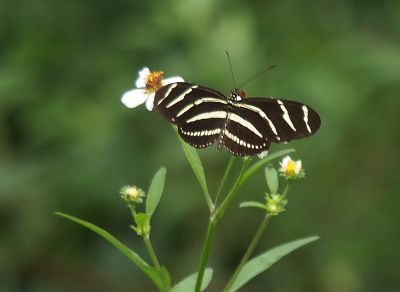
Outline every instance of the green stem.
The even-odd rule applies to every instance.
[[[287,195],[288,192],[290,187],[291,180],[287,180],[287,183],[285,189],[281,198],[283,201]]]
[[[219,208],[215,210],[215,211],[212,215],[213,219],[217,221],[222,217],[226,210],[230,202],[233,198],[235,194],[242,184],[244,182],[243,177],[246,171],[248,165],[250,161],[250,159],[244,159],[244,161],[243,166],[238,178],[235,183],[231,190],[224,200]]]
[[[211,246],[215,231],[217,222],[212,220],[210,216],[210,219],[207,232],[206,239],[199,269],[195,288],[195,292],[200,292],[207,263],[210,252]]]
[[[144,241],[148,250],[150,256],[154,265],[161,280],[163,285],[164,291],[168,292],[170,289],[167,283],[163,273],[161,267],[157,258],[154,250],[150,241],[149,234],[147,234],[143,236]]]
[[[284,150],[276,152],[272,154],[270,154],[265,158],[252,165],[252,167],[248,169],[242,179],[244,182],[248,178],[258,170],[263,167],[267,164],[271,162],[271,161],[284,155],[286,155],[290,153],[296,151],[293,149],[286,149],[288,150]]]
[[[231,288],[237,278],[250,257],[256,246],[257,245],[271,218],[267,212],[266,215],[254,238],[236,270],[223,292],[228,292]]]
[[[166,281],[166,280],[162,272],[162,270],[153,247],[150,240],[150,234],[148,233],[143,235],[143,239],[153,263],[161,280],[164,290],[162,290],[166,292],[170,291],[170,288]],[[135,210],[136,204],[137,203],[134,203],[130,202],[130,208],[132,212],[135,222],[137,222],[135,218],[137,214]]]
[[[195,292],[200,292],[205,270],[210,252],[211,246],[215,231],[217,223],[223,215],[234,195],[239,188],[243,182],[242,178],[247,168],[250,159],[245,159],[242,169],[237,180],[235,184],[219,208],[215,210],[211,214],[210,218],[204,247],[199,270],[196,283]],[[227,177],[233,164],[233,158],[229,164],[221,185],[221,189],[225,182]]]
[[[135,210],[136,204],[137,203],[129,202],[129,206],[131,210],[133,217],[134,219],[136,215],[137,214]]]
[[[261,237],[271,218],[267,212],[266,215],[254,238],[249,247],[247,251],[243,257],[240,263],[235,272],[231,278],[223,292],[229,292],[240,273],[250,257],[256,246],[261,238]],[[291,181],[287,179],[287,183],[285,189],[281,198],[283,200],[287,196],[290,186]]]
[[[216,206],[218,205],[218,201],[229,176],[231,170],[233,166],[235,159],[235,158],[236,157],[232,156],[229,163],[224,175],[223,179],[220,186],[214,203],[214,206]]]

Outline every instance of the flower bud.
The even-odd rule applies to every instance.
[[[287,200],[283,199],[283,197],[282,195],[274,194],[270,194],[272,195],[267,194],[266,197],[266,202],[267,200],[266,207],[267,208],[265,208],[271,216],[273,216],[277,215],[282,212],[285,211],[284,207],[286,206],[287,202]]]
[[[138,188],[135,186],[126,186],[122,188],[120,192],[122,196],[121,197],[125,199],[127,202],[132,203],[142,203],[143,201],[143,199],[141,198],[145,197],[145,195],[144,191],[139,188]]]

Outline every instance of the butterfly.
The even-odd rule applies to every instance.
[[[311,136],[320,128],[321,120],[317,112],[307,105],[293,101],[270,98],[248,98],[243,91],[233,89],[229,98],[217,90],[200,85],[186,82],[175,82],[167,85],[159,89],[155,94],[154,105],[155,110],[168,121],[178,126],[178,133],[183,140],[192,146],[198,148],[204,148],[216,143],[218,153],[224,147],[228,149],[230,153],[236,156],[250,156],[254,155],[265,156],[272,143],[280,143]]]

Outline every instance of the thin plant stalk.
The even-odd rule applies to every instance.
[[[238,178],[235,183],[231,190],[224,200],[219,208],[217,208],[212,216],[218,221],[223,215],[225,212],[230,202],[233,198],[235,194],[243,183],[243,179],[242,179],[247,169],[247,167],[250,161],[250,159],[244,159],[244,163],[241,171]]]
[[[222,181],[217,194],[214,204],[216,206],[218,205],[218,201],[229,176],[231,170],[233,166],[235,159],[235,158],[233,155],[230,160],[229,164],[226,170]]]
[[[149,235],[148,234],[143,236],[144,240],[150,256],[154,265],[161,280],[164,290],[164,291],[169,292],[170,290],[168,285],[165,280],[165,277],[163,273],[160,265],[155,252],[152,245],[150,241]]]
[[[242,270],[244,266],[248,261],[250,257],[258,243],[267,226],[270,221],[271,217],[268,212],[267,212],[265,217],[255,236],[246,252],[241,261],[235,272],[231,278],[223,292],[229,292],[229,291]],[[282,196],[282,200],[285,198],[288,192],[290,183],[290,180],[288,180],[283,194]]]
[[[155,252],[150,240],[149,234],[143,234],[143,239],[147,248],[149,254],[160,278],[164,289],[164,291],[169,292],[170,290],[169,285],[165,282],[165,278]],[[132,212],[134,218],[135,218],[137,214],[135,208],[135,203],[130,202],[129,206]]]
[[[207,232],[206,240],[204,246],[203,252],[196,282],[195,291],[195,292],[199,292],[201,291],[201,287],[203,280],[206,267],[208,260],[209,255],[210,253],[211,245],[214,235],[216,227],[217,222],[210,219]]]
[[[248,249],[242,259],[240,263],[235,272],[231,278],[223,292],[228,292],[232,286],[250,257],[256,246],[261,238],[261,237],[271,218],[267,212],[266,215],[254,238],[251,243]]]
[[[243,165],[242,169],[236,182],[227,196],[218,209],[217,209],[211,214],[207,231],[206,239],[202,255],[195,288],[195,292],[200,292],[205,270],[207,264],[214,235],[217,223],[222,216],[226,210],[230,202],[242,183],[242,178],[247,168],[250,159],[245,159]],[[225,176],[221,184],[221,185],[225,183]],[[231,167],[231,163],[228,166],[229,169]]]

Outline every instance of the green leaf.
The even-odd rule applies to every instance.
[[[143,272],[147,274],[152,281],[156,284],[158,288],[162,291],[164,290],[162,283],[162,281],[159,276],[156,269],[147,264],[140,256],[131,250],[106,231],[90,223],[62,213],[56,212],[55,214],[68,219],[81,225],[95,232],[107,240],[112,244],[124,254],[138,266]]]
[[[247,170],[242,179],[241,183],[242,183],[250,177],[256,171],[272,161],[273,160],[282,156],[286,155],[295,151],[294,149],[288,149],[280,151],[279,151],[267,156],[263,159],[256,163],[250,168]]]
[[[147,214],[151,217],[153,214],[160,200],[163,191],[165,180],[166,173],[166,169],[163,167],[156,173],[153,179],[149,190],[148,193],[146,201],[146,214]]]
[[[229,292],[235,292],[243,286],[250,280],[261,273],[267,269],[284,256],[297,249],[304,245],[316,240],[320,237],[317,236],[314,236],[302,239],[287,243],[272,249],[254,258],[247,263],[245,265],[235,281]]]
[[[135,217],[135,221],[137,225],[136,227],[132,227],[137,233],[138,235],[143,236],[147,236],[150,232],[150,215],[142,213],[138,213]]]
[[[164,266],[161,267],[161,272],[165,281],[166,281],[167,286],[170,288],[171,286],[171,278],[169,273],[166,267]]]
[[[189,276],[181,281],[172,288],[171,292],[183,292],[194,291],[196,283],[197,277],[197,273],[196,273]],[[201,291],[205,290],[208,286],[212,278],[213,272],[212,268],[207,268],[205,271],[201,288]]]
[[[267,166],[265,169],[267,183],[269,188],[271,192],[271,194],[277,194],[279,182],[278,181],[278,174],[275,168]]]
[[[199,157],[195,149],[187,144],[186,142],[179,137],[179,141],[180,141],[184,150],[186,156],[195,174],[206,197],[207,203],[211,210],[213,206],[211,198],[208,191],[206,180],[203,167]],[[178,133],[176,127],[174,127],[174,129],[178,135]]]
[[[180,139],[181,142],[185,153],[197,178],[200,183],[201,187],[208,193],[207,185],[206,184],[206,180],[203,167],[201,163],[201,161],[195,149],[187,144],[184,140]]]
[[[239,205],[241,207],[239,208],[248,207],[255,207],[260,208],[266,210],[266,208],[265,204],[263,204],[258,202],[252,201],[247,201],[249,202],[244,202]]]

